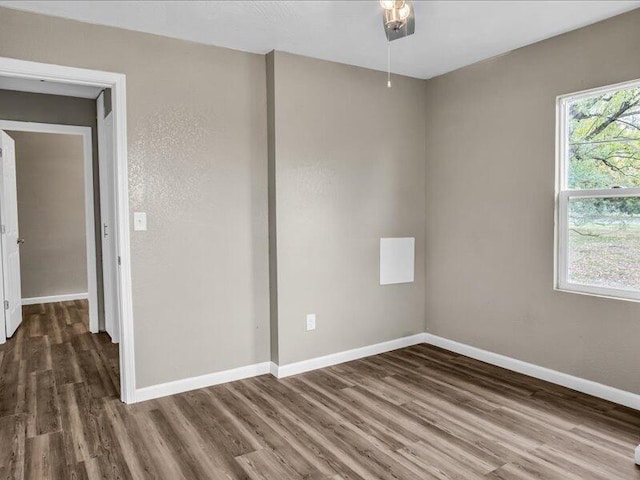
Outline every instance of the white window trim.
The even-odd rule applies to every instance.
[[[632,301],[640,301],[640,292],[622,289],[594,286],[568,282],[567,246],[568,216],[569,199],[579,197],[591,198],[640,196],[640,188],[619,188],[572,190],[567,188],[568,168],[567,122],[567,109],[569,102],[627,88],[640,87],[640,80],[634,80],[604,87],[558,96],[556,106],[556,178],[555,205],[556,209],[554,263],[554,289],[559,291]]]

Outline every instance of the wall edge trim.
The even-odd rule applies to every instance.
[[[427,333],[425,337],[425,343],[456,353],[519,373],[555,384],[640,411],[640,395],[579,377],[496,353],[451,340],[443,337]]]
[[[274,365],[275,369],[271,373],[278,378],[282,378],[355,360],[407,347],[418,344],[425,343],[425,333],[416,334],[362,347],[357,348],[310,359],[283,365]]]
[[[267,374],[270,374],[277,378],[281,378],[362,358],[418,344],[424,343],[425,333],[420,333],[413,335],[350,350],[327,355],[282,366],[270,361],[258,363],[194,377],[187,378],[136,389],[135,394],[135,403],[193,390]]]
[[[51,303],[68,301],[88,299],[88,292],[82,292],[80,293],[74,293],[57,295],[36,297],[22,298],[22,305],[30,305]]]
[[[262,375],[270,374],[277,378],[283,378],[407,347],[423,343],[431,345],[506,369],[558,385],[640,411],[640,395],[579,377],[496,353],[428,333],[420,333],[414,335],[288,364],[281,365],[268,361],[208,374],[173,381],[136,389],[135,403],[184,392]]]
[[[177,380],[136,389],[134,402],[140,402],[212,386],[253,377],[270,373],[272,362],[267,361],[248,365],[218,372]]]

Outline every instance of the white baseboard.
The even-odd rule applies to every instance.
[[[136,389],[134,402],[139,402],[202,388],[270,373],[277,378],[282,378],[406,347],[422,343],[426,343],[500,367],[559,385],[622,405],[635,409],[640,411],[640,395],[516,359],[427,333],[421,333],[410,336],[346,351],[280,366],[273,362],[264,362],[219,372]]]
[[[202,388],[270,373],[272,362],[263,362],[219,372],[174,381],[136,389],[134,402],[140,402],[166,396],[180,393],[196,389]]]
[[[136,389],[134,402],[140,402],[197,389],[271,373],[275,377],[280,378],[321,368],[417,344],[424,343],[425,333],[418,334],[377,344],[286,365],[280,366],[273,362],[265,362],[200,376],[183,379],[147,387]]]
[[[272,374],[278,378],[282,378],[350,361],[359,359],[418,344],[425,342],[425,333],[417,334],[376,344],[314,358],[302,361],[284,365],[279,365],[273,364]]]
[[[38,297],[22,298],[22,305],[29,305],[51,303],[68,301],[88,299],[88,292],[82,293],[76,293],[59,295]]]
[[[640,411],[640,395],[568,374],[488,351],[431,334],[425,334],[425,343],[433,345],[457,353],[494,365],[565,387],[635,409]]]

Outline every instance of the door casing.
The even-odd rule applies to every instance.
[[[92,333],[97,333],[99,329],[98,298],[97,285],[95,235],[94,195],[93,178],[92,133],[90,127],[16,121],[0,120],[0,130],[7,130],[27,132],[72,135],[78,135],[82,137],[83,147],[84,189],[87,268],[87,291],[89,303],[89,328]],[[3,334],[0,334],[0,343],[3,343]]]
[[[120,384],[121,400],[126,403],[136,403],[135,364],[135,347],[134,336],[131,273],[129,200],[128,187],[127,129],[126,96],[126,78],[125,74],[108,72],[0,57],[0,76],[40,80],[68,84],[92,86],[102,88],[110,88],[112,93],[112,110],[114,117],[114,136],[116,220],[117,236],[117,246],[119,261],[117,268],[118,275],[120,322],[119,328],[120,336],[119,354],[120,358]]]
[[[119,343],[119,294],[116,275],[117,253],[117,230],[113,228],[115,223],[115,205],[113,193],[114,177],[113,150],[113,111],[105,117],[104,92],[99,95],[96,101],[97,105],[97,122],[99,150],[99,165],[100,203],[101,221],[100,236],[102,248],[103,267],[104,317],[104,329],[109,335],[114,343]]]

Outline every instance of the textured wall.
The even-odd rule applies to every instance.
[[[640,9],[623,15],[427,81],[426,171],[427,193],[427,328],[431,333],[640,394],[640,377],[637,364],[640,333],[640,303],[553,291],[554,241],[555,108],[557,95],[640,78]]]
[[[269,360],[268,184],[272,185],[277,242],[272,242],[277,268],[275,358],[283,364],[423,331],[425,312],[429,332],[640,393],[635,361],[640,328],[638,303],[553,292],[553,218],[555,95],[639,77],[639,10],[425,82],[397,77],[391,90],[385,89],[385,74],[276,52],[270,69],[265,68],[265,57],[149,35],[68,21],[0,8],[0,56],[126,73],[127,77],[131,209],[149,212],[149,232],[132,232],[133,291],[138,387]],[[383,287],[378,286],[378,246],[379,236],[416,236],[416,283]],[[273,143],[267,148],[267,70],[272,75]],[[304,315],[311,312],[318,314],[317,331],[304,332]],[[269,154],[274,176],[267,179]]]
[[[18,205],[18,217],[20,237],[26,240],[20,249],[22,297],[25,298],[87,292],[87,271],[84,196],[84,159],[82,136],[8,131],[9,135],[15,140]]]
[[[277,270],[278,360],[281,365],[390,340],[424,331],[424,233],[425,229],[424,82],[404,77],[395,77],[393,89],[387,89],[385,73],[278,52],[274,52],[271,66],[274,125],[273,178],[270,186],[274,188],[277,232]],[[416,238],[416,270],[415,283],[379,286],[379,238],[385,236],[412,236]],[[306,313],[317,313],[317,330],[305,332]]]
[[[267,235],[267,167],[265,61],[263,56],[0,8],[0,56],[125,73],[127,78],[130,210],[148,212],[148,232],[131,232],[134,319],[137,384],[141,387],[269,360],[268,248]]]

